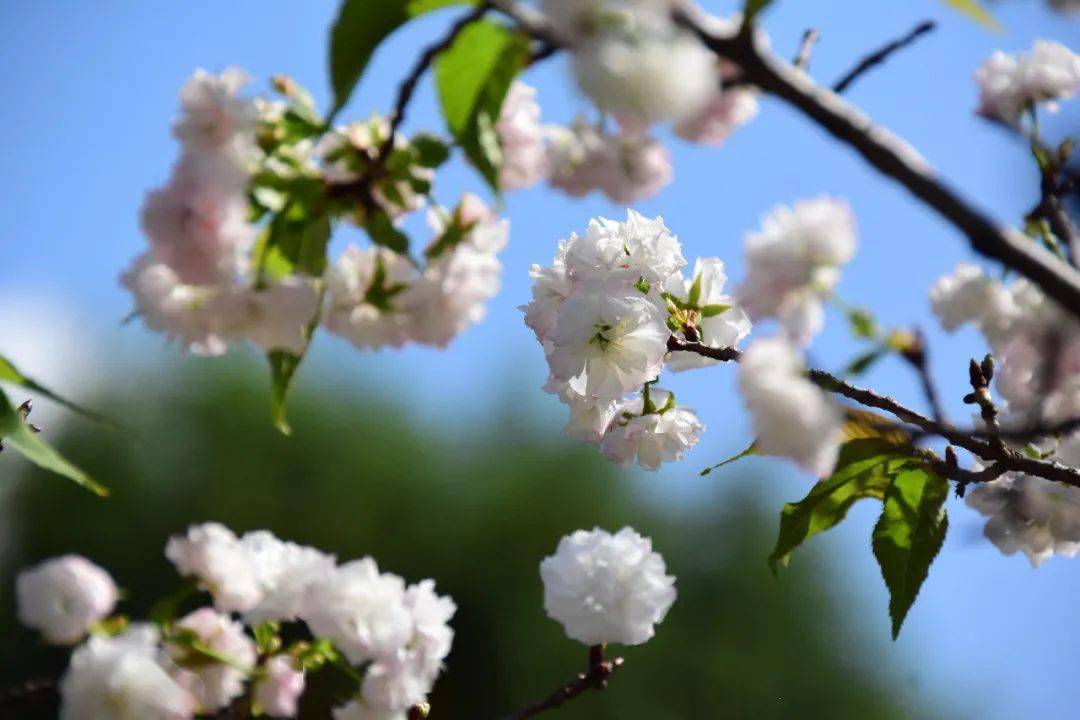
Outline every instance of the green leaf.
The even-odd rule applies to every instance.
[[[438,137],[429,133],[419,133],[410,138],[410,144],[417,152],[417,161],[420,166],[433,169],[443,164],[449,157],[449,147]]]
[[[702,317],[707,318],[713,317],[719,315],[728,310],[731,309],[732,305],[718,304],[711,304],[705,306],[700,309],[700,313]]]
[[[870,411],[852,408],[845,408],[842,426],[842,434],[845,441],[849,441],[861,439],[874,439],[881,440],[896,447],[897,452],[910,452],[911,438],[903,427],[894,421],[882,415]]]
[[[58,452],[31,430],[18,410],[10,401],[5,393],[0,389],[0,435],[5,447],[13,447],[29,460],[42,468],[71,479],[79,485],[102,497],[109,495],[107,489],[92,479],[88,474],[71,464]]]
[[[1004,29],[997,20],[982,6],[978,0],[942,0],[948,5],[972,19],[987,28],[996,32],[1000,32]]]
[[[887,354],[887,350],[880,348],[876,348],[859,355],[853,359],[844,369],[841,374],[842,377],[851,377],[860,375],[865,372],[879,360]]]
[[[334,102],[327,124],[343,108],[361,77],[372,55],[381,42],[398,28],[414,18],[443,7],[462,4],[474,4],[475,0],[343,0],[330,33],[329,68]]]
[[[303,357],[281,350],[275,350],[266,354],[271,367],[271,415],[274,425],[283,435],[291,435],[291,428],[286,418],[287,397],[296,371]]]
[[[407,254],[409,247],[409,238],[402,232],[396,228],[387,214],[380,211],[371,216],[365,228],[370,238],[374,244],[386,247],[399,254]]]
[[[948,525],[944,504],[948,493],[948,481],[920,465],[906,469],[895,477],[885,494],[883,509],[873,532],[872,546],[890,594],[889,611],[892,623],[892,635],[895,640],[905,618],[927,576],[929,568],[944,542]]]
[[[855,337],[861,339],[875,339],[878,335],[878,329],[876,321],[871,312],[865,309],[859,308],[853,308],[847,312],[851,334]]]
[[[121,426],[113,420],[101,414],[83,407],[55,393],[24,374],[6,357],[0,354],[0,381],[12,383],[45,397],[91,420],[113,428],[118,428]]]
[[[919,461],[909,450],[878,438],[851,440],[841,447],[836,467],[831,477],[817,483],[803,500],[785,505],[781,515],[780,530],[776,545],[768,560],[770,567],[775,574],[780,566],[786,566],[792,551],[811,537],[833,527],[843,520],[851,506],[857,501],[864,498],[882,499],[891,480],[901,469]]]
[[[498,170],[501,163],[501,153],[495,128],[505,97],[514,78],[528,63],[530,56],[530,40],[526,37],[494,22],[477,22],[463,30],[450,48],[441,55],[436,63],[436,84],[444,116],[451,134],[464,151],[467,158],[494,189],[498,192]]]
[[[715,470],[749,456],[760,454],[756,440],[745,449],[739,453],[714,465],[704,469],[700,472],[700,476],[706,476]]]

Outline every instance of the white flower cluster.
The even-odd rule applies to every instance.
[[[1080,87],[1080,56],[1058,42],[1037,40],[1029,54],[1010,55],[999,50],[994,52],[974,74],[980,89],[980,99],[977,111],[980,115],[1011,125],[1019,125],[1025,112],[1040,105],[1052,112],[1057,110],[1056,100],[1072,98]]]
[[[61,685],[62,720],[121,720],[125,718],[183,720],[224,709],[249,692],[253,710],[269,717],[294,717],[305,686],[306,650],[326,642],[350,664],[365,667],[359,697],[336,712],[338,717],[405,718],[409,708],[425,701],[450,650],[454,634],[448,624],[456,609],[451,599],[437,595],[431,579],[409,586],[399,576],[380,572],[371,557],[338,565],[334,558],[315,549],[280,540],[266,530],[237,536],[222,525],[207,523],[169,540],[165,552],[182,576],[191,577],[214,598],[214,607],[202,607],[160,628],[136,624],[111,637],[105,620],[116,604],[116,588],[108,574],[85,559],[68,555],[21,573],[16,584],[20,619],[54,643],[75,644],[92,632],[90,639],[75,649]],[[303,621],[314,639],[260,656],[248,628],[293,621]],[[361,707],[368,715],[354,714]]]
[[[541,561],[540,573],[544,586],[544,607],[550,617],[562,624],[569,638],[591,646],[612,643],[635,645],[644,643],[655,634],[655,625],[663,620],[676,598],[675,578],[666,574],[666,567],[662,555],[653,551],[651,540],[643,537],[629,526],[613,534],[598,528],[591,531],[579,530],[561,539],[555,553]]]
[[[580,117],[568,126],[541,124],[535,89],[515,80],[507,96],[497,126],[503,157],[501,184],[506,189],[528,187],[546,178],[552,187],[576,198],[598,190],[617,203],[628,204],[654,195],[673,180],[672,160],[666,148],[648,133],[651,122],[661,119],[675,119],[675,133],[685,140],[719,146],[738,127],[750,121],[759,112],[755,91],[739,86],[720,92],[720,76],[729,77],[734,73],[717,64],[698,42],[679,30],[673,43],[661,40],[665,33],[646,32],[643,41],[608,36],[608,32],[578,34],[575,30],[575,66],[585,74],[582,81],[597,85],[598,91],[618,106],[620,96],[631,105],[615,112],[619,128],[614,132]],[[567,29],[582,28],[613,18],[637,26],[636,13],[643,12],[655,22],[655,12],[669,10],[654,2],[574,3],[555,0],[544,7],[571,20]],[[686,58],[707,61],[702,72],[688,67],[685,74],[679,76],[679,63]],[[611,109],[594,95],[601,109]],[[682,106],[686,112],[666,112]],[[620,5],[614,14],[609,6]],[[701,99],[692,98],[705,90]]]
[[[967,493],[966,504],[988,518],[983,533],[1003,554],[1010,555],[1021,551],[1027,556],[1033,567],[1037,567],[1055,554],[1074,558],[1080,550],[1080,489],[1032,476],[1010,472],[991,482],[979,486]],[[1080,452],[1080,436],[1075,436],[1069,443]],[[1062,454],[1059,449],[1055,455],[1059,460]]]
[[[500,220],[476,195],[466,194],[453,212],[437,207],[428,211],[428,221],[435,235],[426,252],[427,266],[418,270],[408,258],[383,248],[371,247],[363,249],[350,245],[327,273],[327,306],[323,321],[328,330],[345,338],[360,349],[376,349],[387,346],[400,347],[409,341],[443,347],[466,328],[482,320],[486,313],[486,303],[500,290],[502,266],[496,256],[507,244],[509,227],[508,220]]]
[[[134,294],[136,310],[148,327],[164,333],[195,353],[215,355],[225,352],[229,343],[248,338],[265,348],[303,352],[303,329],[316,309],[316,291],[300,277],[286,278],[261,290],[255,290],[249,276],[248,255],[258,229],[249,222],[248,192],[251,172],[259,154],[254,137],[260,113],[255,102],[236,95],[249,79],[245,73],[233,67],[216,76],[200,70],[185,84],[180,94],[182,112],[173,130],[181,145],[181,153],[167,185],[149,194],[141,212],[141,226],[151,245],[122,276],[122,283]]]
[[[1080,324],[1026,279],[1017,279],[1010,286],[988,276],[977,266],[961,263],[951,275],[940,278],[930,290],[931,306],[944,328],[950,331],[965,324],[971,324],[983,334],[995,357],[994,387],[1004,403],[1001,425],[1021,427],[1067,420],[1080,415]],[[1036,566],[1055,553],[1075,556],[1080,538],[1080,489],[1017,473],[1009,473],[970,492],[967,504],[989,517],[984,534],[1007,555],[1022,550]],[[1040,452],[1069,467],[1080,467],[1080,431],[1063,438],[1043,438],[1035,445]]]
[[[778,319],[787,337],[800,346],[808,345],[824,324],[823,300],[828,298],[839,278],[839,269],[853,258],[856,247],[856,232],[854,215],[845,201],[823,197],[795,203],[792,207],[779,206],[764,219],[760,232],[747,234],[745,242],[748,269],[747,276],[738,293],[741,304],[754,322],[769,317]]]
[[[296,123],[318,124],[308,97],[291,88],[293,105],[237,96],[247,77],[237,69],[217,76],[198,71],[181,90],[181,114],[174,131],[181,144],[181,156],[166,187],[149,194],[141,216],[151,249],[139,257],[121,279],[134,295],[136,312],[151,329],[162,332],[196,354],[221,355],[234,343],[249,339],[264,349],[303,354],[308,340],[308,328],[320,310],[327,328],[361,348],[398,347],[409,341],[441,346],[484,316],[487,302],[500,288],[501,265],[495,256],[507,243],[508,227],[475,196],[465,195],[457,209],[430,208],[429,223],[435,232],[422,267],[404,255],[377,246],[363,250],[350,246],[327,272],[326,305],[321,309],[312,277],[299,273],[282,275],[264,272],[265,258],[254,268],[255,215],[278,214],[272,222],[289,223],[290,192],[313,193],[361,178],[378,158],[391,126],[379,116],[325,133],[318,141],[290,136]],[[424,209],[438,160],[424,159],[422,149],[399,134],[394,136],[389,158],[363,201],[322,199],[331,205],[331,220],[340,215],[363,227],[382,223],[377,231],[393,235],[406,214]]]
[[[626,222],[592,219],[584,236],[574,234],[560,245],[551,267],[532,266],[532,301],[520,308],[546,354],[551,376],[545,389],[569,405],[571,418],[566,431],[582,441],[598,444],[607,457],[625,466],[636,459],[640,466],[656,470],[661,463],[680,459],[684,451],[695,445],[704,429],[692,410],[676,405],[672,393],[652,387],[662,372],[673,332],[714,347],[733,346],[751,330],[748,318],[723,291],[725,277],[720,259],[699,259],[689,280],[681,272],[686,265],[678,239],[667,230],[661,218],[649,219],[629,210]],[[680,360],[673,369],[685,369],[705,364]]]

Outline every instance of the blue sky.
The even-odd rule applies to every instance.
[[[40,319],[33,322],[0,321],[0,351],[28,361],[59,388],[75,386],[79,379],[151,367],[165,375],[178,366],[202,361],[183,357],[137,325],[118,327],[131,305],[115,278],[142,246],[136,214],[146,188],[164,181],[176,149],[168,131],[179,86],[194,69],[240,65],[253,75],[261,92],[272,73],[289,72],[326,106],[325,38],[336,4],[330,0],[302,3],[194,0],[176,3],[101,1],[90,3],[9,2],[0,4],[0,24],[10,29],[0,52],[5,161],[0,171],[0,292],[8,316]],[[954,418],[968,417],[962,397],[968,357],[986,352],[975,334],[943,335],[929,316],[926,291],[935,278],[972,255],[956,231],[779,102],[765,101],[761,116],[719,149],[701,149],[670,140],[677,181],[657,197],[635,207],[645,214],[662,214],[689,256],[720,255],[736,281],[743,273],[741,238],[774,204],[823,193],[848,198],[859,219],[860,249],[838,289],[847,300],[872,307],[884,324],[921,324],[929,333],[934,369]],[[951,533],[897,644],[889,642],[883,583],[867,546],[874,508],[862,506],[826,543],[851,607],[867,608],[872,621],[838,629],[839,642],[863,645],[885,661],[909,659],[910,674],[898,680],[912,692],[947,698],[950,717],[1012,718],[1072,716],[1074,669],[1080,662],[1080,617],[1069,602],[1080,590],[1077,561],[1054,559],[1035,572],[1019,557],[1005,558],[979,537],[979,517],[953,500]],[[764,21],[778,51],[793,54],[805,27],[822,31],[810,70],[819,80],[832,82],[862,54],[929,17],[941,22],[938,30],[853,87],[847,96],[875,118],[912,142],[952,183],[1004,222],[1015,223],[1035,199],[1037,177],[1020,143],[971,115],[977,94],[970,73],[994,48],[1026,49],[1037,36],[1080,47],[1080,23],[1050,14],[1038,0],[1013,0],[994,7],[1007,33],[991,34],[932,0],[835,0],[814,3],[779,0]],[[550,261],[556,240],[584,227],[590,216],[625,214],[600,196],[575,201],[541,189],[508,196],[504,210],[512,222],[511,243],[504,255],[505,287],[483,324],[468,331],[445,353],[413,348],[400,353],[358,354],[333,337],[318,340],[296,391],[329,381],[358,389],[376,384],[406,400],[419,422],[438,424],[452,413],[480,420],[503,392],[540,414],[534,431],[559,434],[564,411],[538,389],[546,374],[542,356],[514,307],[528,300],[528,264]],[[747,445],[749,438],[729,367],[683,375],[668,384],[712,429],[687,460],[649,477],[627,473],[636,490],[677,507],[737,475],[720,473],[699,479],[698,470]],[[450,10],[398,33],[378,55],[342,118],[358,119],[389,107],[404,67],[455,13]],[[566,122],[586,106],[569,85],[563,63],[557,59],[531,71],[527,81],[538,86],[547,122]],[[752,458],[753,478],[776,503],[801,497],[810,481],[778,461]],[[858,350],[835,315],[812,351],[819,366],[839,367]],[[863,380],[917,406],[923,403],[907,368],[888,360]],[[424,80],[405,129],[441,129],[430,81]],[[447,203],[480,183],[468,169],[452,166],[438,178],[437,193]],[[1046,124],[1051,133],[1065,134],[1080,113],[1070,107]],[[735,2],[706,2],[719,13],[735,9]]]

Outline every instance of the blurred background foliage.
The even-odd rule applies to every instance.
[[[760,506],[752,478],[733,471],[716,482],[740,484],[747,491],[682,508],[661,507],[634,492],[632,482],[589,448],[566,442],[545,442],[509,400],[463,439],[417,427],[393,401],[375,395],[303,389],[292,401],[293,438],[278,435],[267,420],[264,368],[230,360],[199,366],[202,371],[158,389],[159,396],[134,389],[98,400],[140,431],[138,440],[101,431],[77,420],[52,434],[62,449],[110,486],[114,495],[104,502],[60,479],[29,468],[3,499],[6,538],[0,586],[0,687],[62,673],[67,652],[46,647],[14,621],[13,580],[18,568],[61,553],[79,551],[108,569],[128,594],[120,609],[136,618],[181,583],[161,553],[167,536],[196,521],[219,520],[239,532],[259,528],[336,553],[341,560],[372,554],[383,568],[415,581],[429,576],[458,603],[454,649],[432,699],[433,718],[496,718],[549,692],[584,668],[586,651],[544,615],[537,564],[569,530],[597,525],[613,530],[629,523],[652,538],[678,580],[678,600],[654,640],[641,647],[616,648],[628,661],[606,692],[589,694],[558,711],[562,718],[895,718],[943,716],[912,704],[899,668],[837,640],[836,628],[867,622],[845,606],[811,548],[777,582],[764,563],[774,538],[777,509]],[[335,679],[327,677],[309,700],[303,718],[326,718]],[[55,711],[45,707],[29,717],[47,717]]]

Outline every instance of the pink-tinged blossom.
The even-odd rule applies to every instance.
[[[179,668],[175,674],[178,682],[187,689],[196,700],[201,713],[211,713],[223,709],[245,692],[247,672],[239,668],[253,668],[256,658],[255,644],[246,634],[243,625],[210,608],[200,608],[178,620],[175,627],[178,631],[192,633],[200,645],[229,660],[225,662],[215,661],[183,644],[167,642],[166,649]]]
[[[22,624],[39,632],[50,644],[71,645],[80,641],[96,622],[101,621],[111,613],[117,602],[118,592],[114,581],[106,571],[83,557],[75,555],[65,555],[20,572],[16,580],[16,597],[18,617]]]
[[[541,110],[536,100],[536,89],[520,81],[514,81],[504,101],[496,127],[502,151],[502,161],[499,180],[502,189],[509,190],[528,188],[545,178],[548,172],[548,160],[544,130],[540,122]]]
[[[824,392],[804,376],[803,361],[798,351],[782,338],[765,338],[752,343],[743,353],[739,366],[739,388],[746,406],[752,417],[752,423],[758,446],[762,453],[790,458],[807,471],[821,477],[827,476],[833,469],[839,448],[842,416],[839,409]]]
[[[746,279],[739,290],[739,300],[753,322],[768,317],[777,318],[789,338],[798,345],[808,345],[823,325],[824,315],[822,303],[831,293],[839,278],[840,268],[853,258],[856,245],[855,220],[850,208],[845,201],[825,197],[796,203],[791,207],[779,206],[765,218],[760,231],[747,234],[745,242],[748,268]]]
[[[264,714],[273,718],[293,718],[297,716],[299,699],[305,688],[305,675],[297,660],[291,656],[281,654],[269,658],[262,667],[263,674],[255,683],[253,693],[254,704]]]

